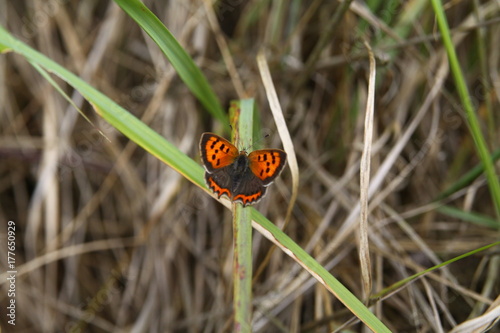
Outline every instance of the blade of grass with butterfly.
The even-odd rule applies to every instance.
[[[28,61],[59,77],[81,93],[101,117],[130,139],[150,153],[180,173],[188,180],[208,192],[203,182],[203,168],[195,161],[181,152],[175,145],[168,141],[115,102],[69,71],[27,45],[7,32],[4,28],[0,26],[0,49],[4,52],[13,52],[23,57]],[[157,43],[170,60],[174,59],[172,64],[186,84],[200,101],[215,118],[225,120],[222,110],[209,85],[200,83],[206,81],[201,73],[192,60],[158,19],[140,1],[116,1]],[[249,208],[254,226],[265,236],[301,265],[329,290],[372,330],[378,332],[389,332],[386,326],[346,288],[299,246],[267,219],[253,208]]]

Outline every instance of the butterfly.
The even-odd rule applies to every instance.
[[[267,188],[282,171],[286,163],[286,158],[287,154],[282,150],[278,149],[272,149],[256,150],[247,155],[245,150],[240,151],[231,143],[227,140],[213,133],[203,133],[200,140],[200,152],[204,167],[206,171],[205,176],[206,185],[220,198],[224,194],[233,201],[242,203],[244,206],[256,203],[265,195]]]

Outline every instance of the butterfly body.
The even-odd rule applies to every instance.
[[[240,151],[228,141],[221,137],[212,133],[204,133],[201,138],[200,143],[200,152],[203,163],[206,170],[205,176],[205,180],[209,188],[220,197],[225,194],[233,201],[241,202],[244,206],[258,202],[265,194],[267,188],[280,173],[284,167],[286,162],[286,154],[284,151],[277,149],[256,150],[247,155],[246,151]]]
[[[227,166],[231,168],[231,172],[233,172],[236,177],[241,176],[244,174],[248,171],[250,171],[249,166],[249,161],[247,156],[245,152],[240,152],[240,154],[231,165]]]

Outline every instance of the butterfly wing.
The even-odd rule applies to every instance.
[[[254,175],[261,180],[263,185],[266,186],[270,185],[274,180],[280,174],[284,167],[286,163],[286,158],[287,154],[283,150],[275,149],[267,149],[263,150],[257,150],[250,153],[248,157],[250,162],[249,163],[250,168]]]
[[[249,177],[248,177],[247,181],[239,183],[236,189],[235,187],[234,193],[233,200],[241,202],[244,206],[257,203],[265,194],[267,189],[262,183],[262,181],[257,178],[253,173],[249,173]]]
[[[213,173],[205,172],[205,181],[207,185],[213,192],[217,194],[218,198],[225,194],[230,198],[232,197],[231,190],[232,184],[231,173],[227,172],[227,168],[216,169]]]
[[[205,179],[208,187],[220,197],[226,194],[231,200],[241,202],[244,206],[258,202],[266,193],[266,186],[270,185],[283,169],[286,163],[286,152],[276,149],[259,150],[251,152],[248,157],[243,153],[241,154],[235,146],[223,138],[213,133],[203,133],[200,142],[200,152],[203,163],[206,170]],[[248,158],[248,161],[243,164],[241,163]],[[238,162],[235,161],[239,158]]]
[[[200,151],[202,160],[205,168],[208,173],[213,173],[215,170],[223,168],[233,163],[235,159],[239,156],[239,151],[235,146],[225,139],[213,133],[203,133],[200,142]]]

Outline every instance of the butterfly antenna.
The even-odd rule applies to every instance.
[[[248,148],[244,149],[245,151],[249,150],[254,146],[258,144],[271,135],[269,134],[264,135],[261,139],[260,139],[257,141],[253,143]]]

